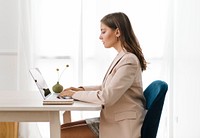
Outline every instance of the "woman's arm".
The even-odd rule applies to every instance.
[[[63,97],[67,96],[72,97],[75,92],[78,92],[91,91],[101,90],[101,85],[97,86],[83,86],[85,87],[81,86],[77,88],[75,87],[70,87],[63,90],[59,95],[59,96]]]

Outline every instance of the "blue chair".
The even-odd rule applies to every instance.
[[[141,138],[156,138],[158,128],[162,111],[163,106],[165,98],[165,96],[167,92],[168,88],[168,84],[166,82],[159,80],[155,80],[157,81],[153,81],[146,89],[145,88],[144,95],[146,99],[146,105],[147,113],[144,120],[141,130]]]

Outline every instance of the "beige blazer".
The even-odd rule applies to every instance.
[[[90,86],[84,87],[85,91],[83,92],[78,92],[73,95],[73,98],[78,100],[95,103],[102,104],[102,108],[100,116],[100,125],[99,138],[139,138],[140,134],[141,126],[143,122],[145,114],[145,108],[144,110],[145,100],[143,94],[141,70],[140,64],[138,58],[133,54],[125,51],[121,51],[116,57],[113,61],[104,78],[102,85],[98,86]]]

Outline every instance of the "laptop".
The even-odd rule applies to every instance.
[[[44,99],[43,102],[44,105],[60,105],[73,104],[74,100],[72,98],[68,97],[60,97],[58,93],[53,92],[52,93],[48,87],[46,82],[42,75],[42,74],[39,69],[40,68],[33,68],[29,70],[29,71],[31,75],[43,98]]]

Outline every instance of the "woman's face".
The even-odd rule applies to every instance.
[[[101,33],[99,37],[100,41],[101,39],[105,48],[109,48],[114,47],[114,48],[116,47],[118,42],[117,37],[117,30],[114,30],[105,25],[106,24],[101,23],[100,27],[101,31]]]

